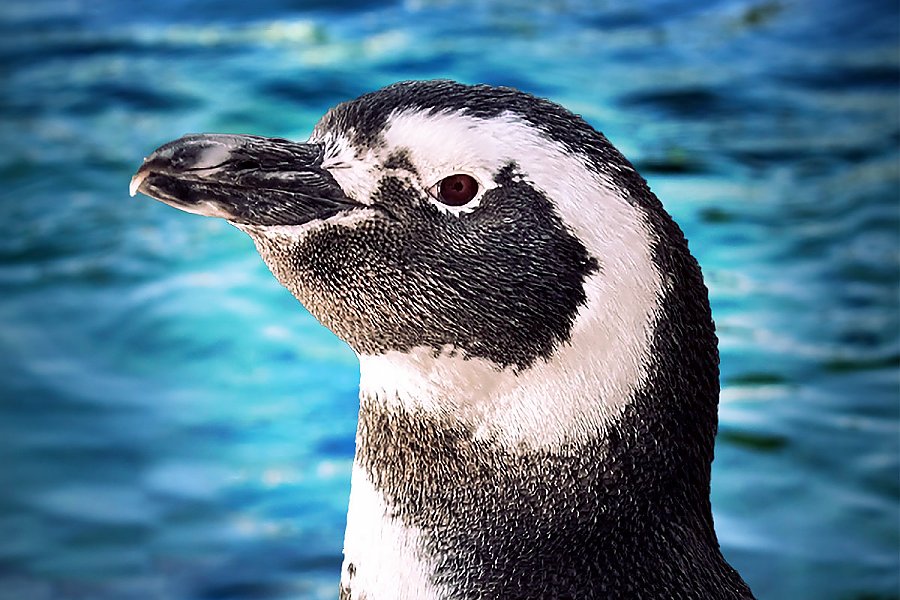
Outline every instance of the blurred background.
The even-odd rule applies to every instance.
[[[318,117],[331,105],[400,79],[441,77],[514,86],[561,102],[603,131],[637,166],[685,231],[707,277],[721,341],[723,392],[712,501],[723,552],[762,599],[890,599],[900,595],[900,414],[898,286],[900,271],[900,10],[896,1],[788,0],[513,1],[415,0],[388,2],[158,0],[146,3],[104,0],[4,0],[0,10],[0,599],[81,599],[232,599],[335,598],[337,591],[356,419],[358,366],[352,352],[312,319],[268,273],[247,237],[220,220],[197,218],[128,192],[129,177],[152,148],[187,132],[237,132],[305,139]]]

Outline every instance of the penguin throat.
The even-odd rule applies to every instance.
[[[684,560],[701,560],[708,569],[726,569],[718,551],[709,508],[709,478],[716,422],[717,378],[715,340],[704,295],[677,291],[663,298],[660,315],[688,315],[700,325],[688,330],[676,318],[654,318],[653,311],[631,337],[614,334],[591,310],[578,315],[571,340],[550,358],[518,371],[450,352],[421,351],[361,356],[360,412],[342,580],[351,597],[488,597],[503,589],[512,597],[546,597],[546,590],[566,590],[565,597],[593,597],[599,589],[610,589],[609,597],[626,597],[635,590],[617,579],[621,564],[634,564],[633,581],[650,582],[661,598],[676,583],[671,578],[699,567]],[[692,597],[710,597],[706,590],[696,590]]]
[[[670,557],[653,556],[663,548],[675,556],[688,555],[680,545],[703,546],[715,543],[703,493],[708,493],[708,463],[705,484],[676,475],[672,464],[656,464],[664,455],[639,451],[647,431],[639,429],[638,409],[628,406],[619,424],[602,437],[585,437],[550,448],[513,448],[483,438],[454,415],[393,404],[362,395],[347,529],[342,583],[350,598],[402,598],[489,597],[492,590],[509,588],[511,597],[544,597],[548,590],[569,590],[573,597],[590,597],[594,579],[614,572],[617,561],[663,565]],[[684,532],[698,532],[702,539],[680,540]],[[660,546],[645,543],[666,539]]]
[[[648,317],[646,330],[629,344],[598,325],[576,322],[570,343],[563,345],[548,359],[538,361],[526,369],[503,368],[488,360],[467,357],[447,349],[437,354],[430,348],[417,348],[410,352],[388,352],[376,355],[360,355],[360,392],[363,402],[385,409],[445,418],[467,427],[474,439],[510,448],[552,449],[596,439],[617,421],[638,390],[645,386],[652,364],[649,350],[652,322]]]

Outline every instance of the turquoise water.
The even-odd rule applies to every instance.
[[[207,0],[130,3],[101,0],[6,0],[0,8],[0,517],[0,599],[145,599],[332,598],[336,595],[355,428],[357,367],[353,354],[306,313],[269,275],[248,239],[224,222],[188,215],[127,192],[129,177],[149,150],[186,132],[221,131],[305,138],[318,116],[332,104],[400,79],[439,77],[512,85],[556,100],[584,115],[632,159],[687,233],[709,283],[723,351],[721,425],[713,477],[713,507],[724,552],[761,598],[886,599],[900,595],[900,414],[898,286],[900,252],[900,10],[895,2],[841,2],[837,0],[549,3],[433,1],[329,3],[262,0],[225,7]]]

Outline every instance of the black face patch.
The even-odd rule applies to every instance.
[[[386,176],[372,199],[374,209],[382,213],[351,228],[325,225],[292,247],[256,235],[260,252],[283,284],[321,321],[360,353],[378,354],[393,350],[407,352],[416,347],[428,347],[436,354],[446,350],[466,357],[487,359],[502,367],[528,368],[537,359],[549,357],[558,345],[567,341],[579,307],[585,303],[584,280],[601,267],[581,242],[565,227],[548,198],[515,175],[512,164],[496,175],[497,187],[485,193],[477,210],[463,215],[446,214],[398,177]]]
[[[421,193],[404,187],[400,179],[385,178],[378,193],[385,220],[366,223],[344,240],[340,230],[326,226],[312,235],[303,259],[263,241],[259,246],[264,255],[280,253],[279,263],[269,265],[283,274],[281,280],[324,323],[359,351],[370,353],[408,349],[420,345],[439,351],[448,346],[471,356],[490,358],[502,366],[527,367],[535,358],[548,356],[559,343],[565,342],[577,309],[585,300],[582,282],[599,267],[604,257],[590,257],[581,242],[568,232],[552,209],[552,203],[527,185],[515,184],[509,173],[497,175],[511,179],[499,193],[511,201],[521,191],[520,204],[496,202],[455,220],[434,216],[393,219],[392,210],[402,211],[403,195],[418,199]],[[513,89],[483,85],[467,86],[449,80],[401,82],[342,104],[329,111],[316,126],[317,137],[329,132],[345,136],[359,150],[383,146],[382,134],[392,114],[409,110],[427,113],[455,112],[487,120],[510,112],[551,140],[587,159],[588,166],[621,192],[625,200],[637,207],[653,227],[667,227],[671,220],[643,179],[603,135],[579,117],[552,102]],[[415,173],[405,148],[393,152],[382,166]],[[371,287],[360,288],[350,269],[369,273]],[[516,225],[502,232],[488,224],[491,219],[511,219]],[[329,290],[339,293],[336,286],[344,286],[344,301],[328,307]],[[392,254],[386,258],[368,251],[383,243]],[[339,258],[318,255],[335,251],[347,253]],[[352,268],[342,258],[359,260]],[[330,262],[338,272],[324,272]],[[305,267],[300,264],[306,257],[314,261]]]

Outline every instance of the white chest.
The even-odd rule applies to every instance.
[[[416,529],[406,527],[399,519],[393,518],[380,493],[371,483],[364,469],[354,464],[344,548],[344,558],[341,577],[342,600],[435,600],[446,597],[430,581],[429,575],[434,569],[425,559],[421,547],[419,533]]]

